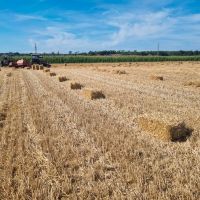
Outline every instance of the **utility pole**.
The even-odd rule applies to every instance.
[[[35,42],[35,54],[37,54],[37,44]]]
[[[159,56],[160,49],[160,45],[158,41],[157,50],[157,55]]]

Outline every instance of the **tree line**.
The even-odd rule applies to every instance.
[[[49,53],[39,53],[45,56],[53,56],[58,55],[63,56],[72,55],[77,56],[75,55],[90,56],[116,56],[120,55],[129,56],[200,56],[200,51],[196,50],[197,51],[186,51],[182,50],[178,51],[139,51],[133,50],[135,51],[116,50],[105,50],[101,51],[97,51],[81,52],[75,52],[69,51],[69,52],[64,54],[62,53],[57,52],[56,54],[55,52]],[[13,52],[10,52],[6,53],[0,53],[0,56],[6,55],[9,56],[29,56],[32,54],[30,53],[23,53]]]

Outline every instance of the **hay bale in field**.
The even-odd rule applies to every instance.
[[[97,71],[102,72],[106,72],[107,70],[106,69],[98,68],[97,67]]]
[[[44,69],[43,72],[50,72],[50,69]]]
[[[123,74],[127,74],[125,70],[114,70],[113,72],[116,74],[122,75]]]
[[[186,83],[185,82],[184,86],[191,86],[196,87],[200,87],[200,81],[191,81]]]
[[[98,99],[102,99],[103,98],[104,100],[105,96],[101,90],[96,90],[88,88],[85,88],[83,91],[83,96],[90,100]]]
[[[108,72],[108,70],[106,69],[101,69],[102,72]]]
[[[10,72],[6,74],[7,77],[11,77],[12,75],[12,73]]]
[[[167,124],[163,122],[153,119],[149,119],[144,117],[140,117],[138,120],[139,127],[144,131],[151,133],[153,136],[164,141],[181,142],[185,141],[190,137],[193,130],[191,128],[185,127],[187,126],[183,123],[181,123],[175,126]]]
[[[63,82],[69,80],[65,77],[67,76],[59,76],[58,78],[59,82]]]
[[[36,70],[40,70],[40,66],[38,65],[36,65]]]
[[[39,70],[43,70],[44,68],[43,64],[42,66],[41,64],[39,67]]]
[[[83,85],[77,82],[72,81],[71,83],[70,81],[70,88],[74,90],[77,89],[82,89]]]
[[[36,70],[36,66],[34,64],[32,67],[33,70]]]
[[[163,81],[165,79],[161,76],[151,75],[150,78],[152,80],[158,80]]]
[[[49,75],[52,76],[56,76],[56,73],[54,72],[50,72]]]

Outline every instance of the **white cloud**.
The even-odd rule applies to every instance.
[[[20,21],[35,20],[44,21],[48,19],[44,18],[46,17],[34,15],[22,14],[14,14],[14,18],[16,21]]]
[[[128,13],[122,14],[119,16],[111,16],[107,23],[114,26],[119,29],[117,31],[111,35],[111,42],[112,42],[114,46],[122,42],[131,38],[133,39],[152,38],[159,37],[164,34],[165,34],[170,31],[170,30],[173,26],[175,22],[170,16],[170,12],[171,11],[167,10],[166,11],[154,12],[155,13],[138,14]]]
[[[85,14],[80,14],[76,16],[76,20],[71,22],[64,22],[56,23],[52,26],[48,26],[35,31],[30,41],[36,41],[40,44],[42,51],[49,51],[47,52],[55,51],[66,52],[70,50],[77,51],[102,50],[105,49],[114,49],[120,47],[125,50],[127,43],[138,44],[138,41],[149,43],[149,41],[163,41],[166,49],[176,48],[174,42],[177,41],[177,48],[188,47],[187,43],[197,39],[199,35],[200,29],[199,23],[200,19],[200,14],[180,15],[176,16],[176,10],[163,9],[163,10],[155,12],[151,11],[137,12],[131,11],[121,12],[112,9],[102,12],[102,13],[91,18]],[[195,42],[194,49],[200,42]],[[72,16],[75,14],[74,11]]]
[[[90,48],[91,46],[89,45],[91,45],[89,40],[83,38],[79,38],[74,34],[70,33],[59,27],[47,27],[43,30],[39,31],[35,31],[36,36],[34,40],[32,37],[29,41],[30,42],[32,46],[36,43],[40,44],[39,45],[39,50],[42,52],[46,51],[49,52],[58,51],[62,52],[66,52],[70,50],[77,51],[84,51],[85,48]]]

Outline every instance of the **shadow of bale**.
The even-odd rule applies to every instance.
[[[3,128],[4,126],[4,121],[5,121],[7,116],[6,115],[5,113],[0,113],[0,128]]]
[[[0,113],[0,121],[4,121],[6,118],[6,114],[4,113]]]
[[[184,122],[179,124],[178,125],[173,127],[170,129],[171,139],[172,142],[184,142],[192,135],[193,129],[192,129],[188,127],[187,128]]]
[[[157,76],[153,75],[149,77],[151,78],[149,79],[154,80],[158,80],[163,81],[165,79],[161,76]]]

